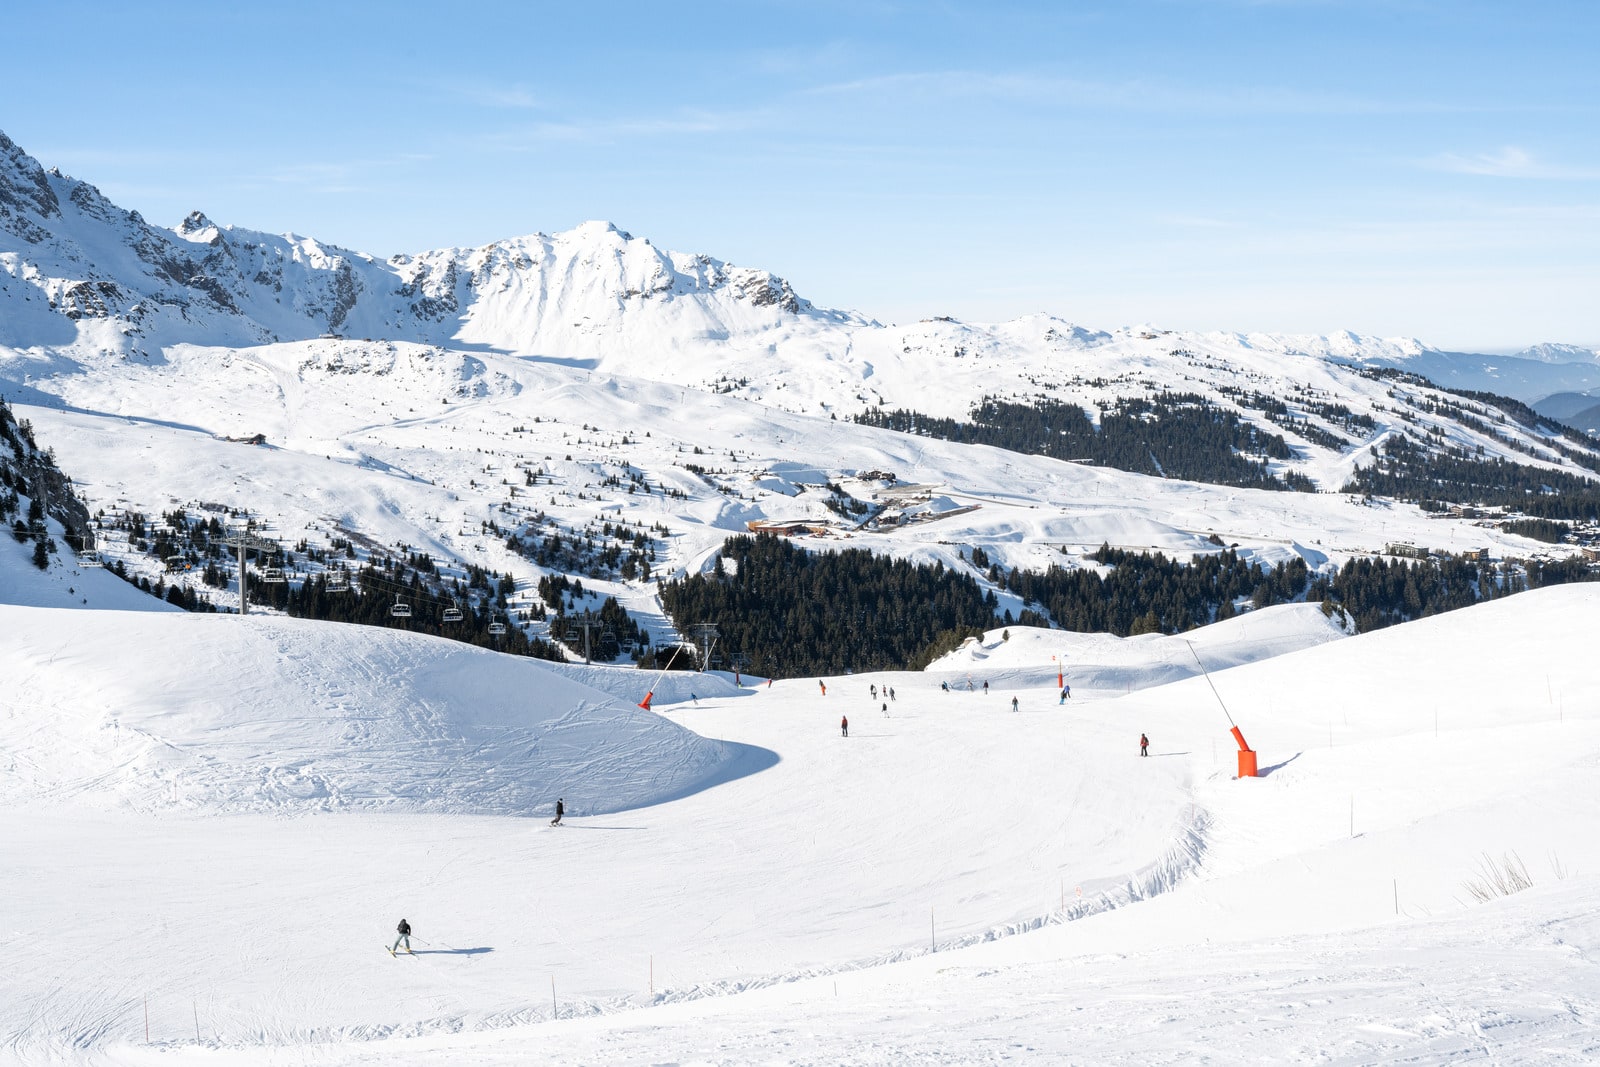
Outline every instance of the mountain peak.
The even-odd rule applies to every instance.
[[[175,230],[182,236],[189,236],[206,229],[215,229],[214,223],[200,210],[194,210],[189,213]]]
[[[1600,359],[1600,353],[1594,349],[1572,344],[1547,342],[1534,345],[1514,354],[1518,358],[1531,359],[1549,363],[1592,363]]]
[[[626,242],[633,239],[631,234],[618,228],[615,224],[604,220],[589,220],[579,224],[567,233],[581,239],[590,239],[615,234]]]
[[[60,214],[59,203],[43,166],[0,130],[0,216],[7,214],[9,210],[35,214],[43,218],[49,218]]]

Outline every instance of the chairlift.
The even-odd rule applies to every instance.
[[[391,606],[389,614],[393,617],[410,617],[412,614],[412,609],[410,605],[402,600],[397,595],[394,604]]]
[[[188,569],[187,561],[183,555],[172,555],[165,558],[165,566],[168,571],[178,571]]]
[[[340,570],[326,572],[325,592],[344,592],[349,590],[350,586],[346,573]]]
[[[460,608],[456,606],[452,606],[445,609],[442,613],[442,622],[447,623],[457,623],[462,622],[464,618],[464,614]]]
[[[582,636],[581,632],[575,628],[568,628],[565,635],[565,641],[570,643],[580,641]]]
[[[489,634],[498,636],[507,633],[507,627],[504,622],[497,620],[490,623],[487,628]]]
[[[78,566],[85,568],[100,568],[105,565],[98,552],[92,550],[82,553],[78,558]]]
[[[264,569],[261,580],[265,583],[274,584],[281,584],[287,582],[283,568],[273,567],[269,567]]]

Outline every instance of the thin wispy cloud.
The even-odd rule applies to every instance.
[[[467,103],[490,109],[534,110],[546,107],[547,103],[526,86],[520,84],[504,85],[495,85],[479,83],[454,83],[448,87],[451,92]]]
[[[485,144],[499,149],[520,150],[550,143],[588,143],[603,144],[632,139],[714,134],[753,129],[769,123],[772,117],[763,110],[728,111],[724,112],[706,110],[657,115],[616,116],[590,119],[576,118],[540,122],[492,132],[483,139]]]
[[[1515,146],[1506,146],[1496,152],[1473,155],[1445,154],[1427,161],[1432,168],[1461,174],[1520,179],[1581,181],[1600,180],[1600,168],[1586,168],[1557,165],[1542,161],[1526,150]]]
[[[811,96],[877,96],[888,100],[898,95],[935,96],[947,99],[1000,100],[1044,106],[1064,106],[1179,113],[1207,113],[1227,115],[1359,115],[1467,112],[1483,110],[1475,106],[1420,100],[1389,100],[1345,94],[1314,92],[1269,86],[1209,88],[1139,80],[1112,82],[1069,78],[1046,74],[1024,74],[963,70],[941,70],[888,74],[826,84],[804,91]]]

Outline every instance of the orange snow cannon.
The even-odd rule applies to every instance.
[[[1257,753],[1250,749],[1239,728],[1235,725],[1231,730],[1232,735],[1239,745],[1238,760],[1238,778],[1258,776]]]

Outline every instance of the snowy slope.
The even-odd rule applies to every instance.
[[[23,806],[41,799],[139,811],[169,808],[200,812],[360,809],[523,815],[552,809],[556,794],[572,795],[572,811],[601,812],[637,807],[691,790],[724,772],[740,754],[556,673],[545,665],[423,635],[269,617],[54,611],[0,606],[0,628],[13,635],[0,648],[0,672],[9,680],[0,745],[11,760],[0,803]],[[648,677],[630,671],[640,698]]]
[[[524,819],[347,812],[276,818],[92,811],[43,796],[1,826],[8,919],[0,944],[12,964],[0,981],[0,1042],[20,1062],[412,1063],[607,1062],[1183,1062],[1195,1059],[1340,1062],[1581,1062],[1595,1051],[1596,866],[1594,766],[1600,761],[1600,685],[1583,666],[1600,592],[1569,585],[1214,672],[1216,690],[1261,756],[1264,778],[1233,781],[1226,719],[1203,679],[1056,704],[1052,686],[942,694],[930,675],[888,674],[785,683],[670,713],[697,731],[776,752],[770,769],[664,804],[549,828]],[[1465,888],[1484,860],[1516,851],[1535,885],[1515,898],[1478,903]],[[378,945],[401,914],[417,928],[419,956],[390,959]],[[1290,612],[1253,617],[1265,644],[1303,630]],[[886,719],[864,690],[887,682],[898,692]],[[1148,732],[1153,758],[1141,761],[1132,742]]]

